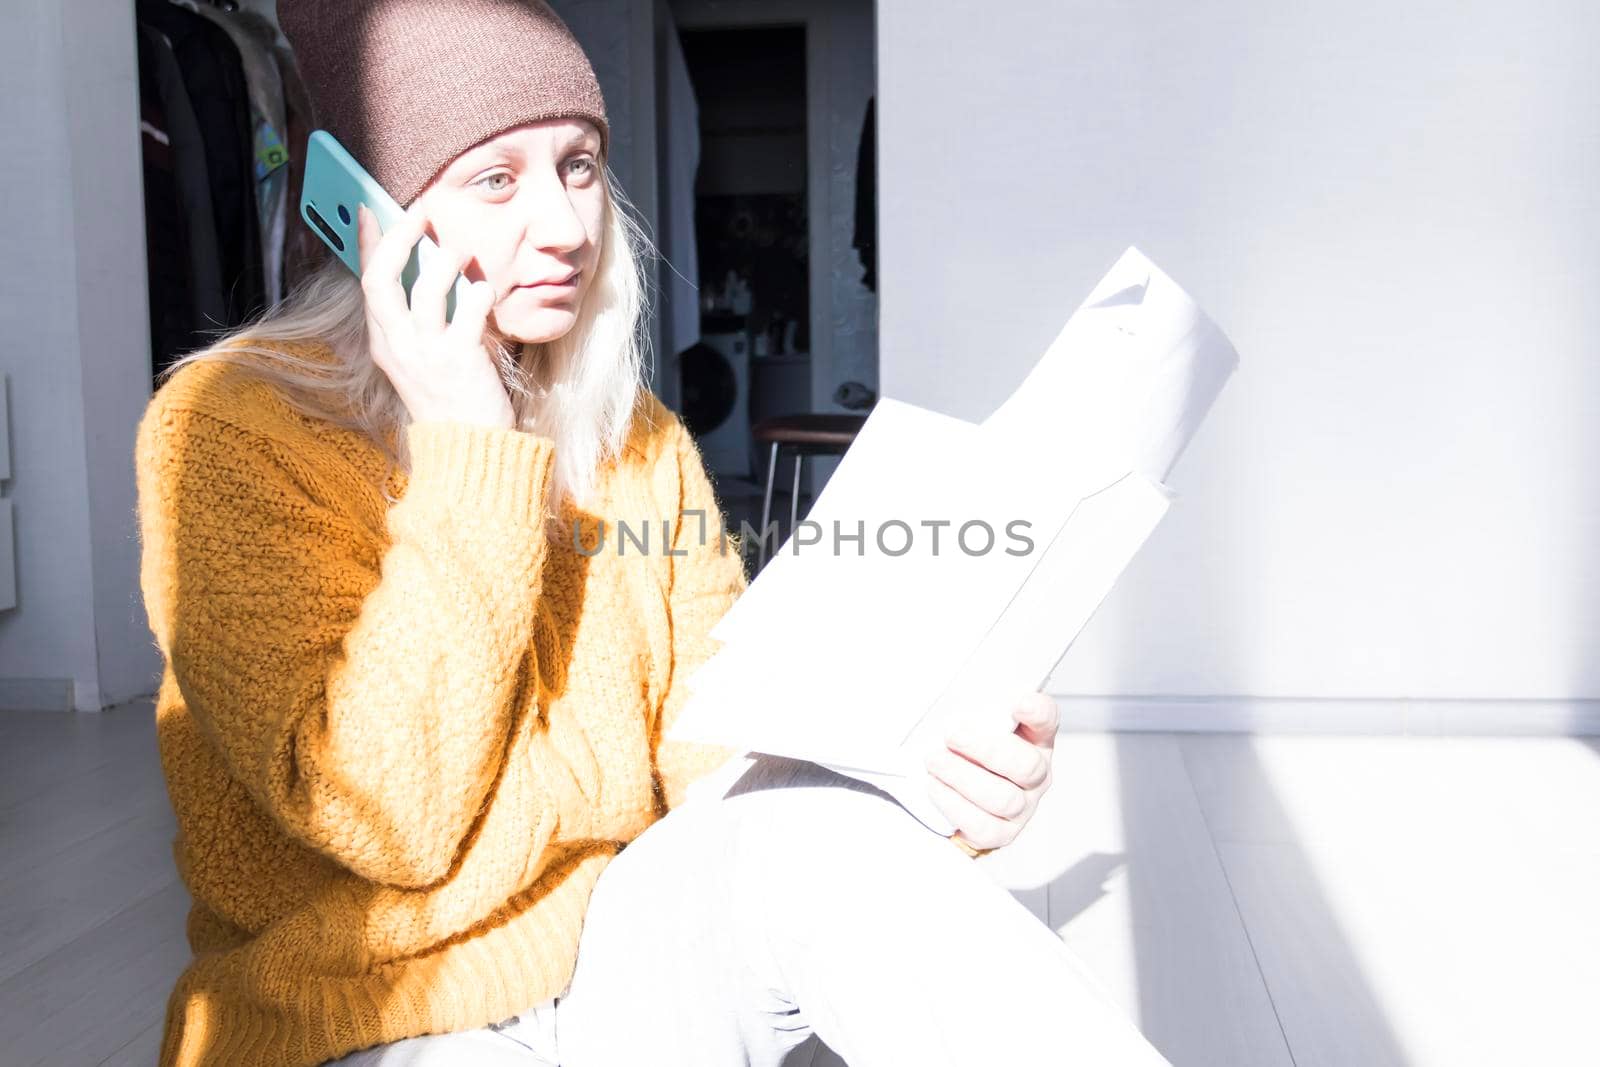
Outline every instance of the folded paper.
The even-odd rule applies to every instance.
[[[979,721],[1009,729],[1011,708],[1026,691],[1039,690],[1176,497],[1164,482],[1239,361],[1233,346],[1191,298],[1136,248],[1129,248],[1090,293],[1016,390],[978,425],[891,398],[879,401],[809,512],[711,632],[723,645],[689,678],[690,696],[667,736],[807,759],[877,785],[942,834],[953,829],[928,799],[924,758],[957,723]]]

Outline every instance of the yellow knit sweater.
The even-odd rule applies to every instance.
[[[196,956],[169,999],[162,1064],[312,1065],[378,1042],[496,1022],[562,991],[572,970],[587,895],[608,860],[733,752],[660,739],[686,694],[684,677],[715,649],[709,630],[745,586],[739,554],[716,536],[722,517],[695,444],[674,414],[643,392],[625,454],[608,466],[589,512],[564,505],[567,536],[554,539],[538,520],[552,474],[553,442],[539,435],[440,422],[407,427],[413,470],[390,476],[391,507],[383,497],[384,457],[365,438],[297,415],[260,382],[224,363],[186,366],[152,399],[139,428],[137,454],[143,586],[152,632],[166,662],[157,708],[161,754],[179,829],[174,855],[194,901],[187,932]],[[618,536],[617,521],[639,534],[649,519],[648,553]]]
[[[165,668],[157,704],[161,756],[178,827],[174,856],[193,899],[187,934],[195,956],[169,997],[161,1064],[310,1067],[359,1048],[418,1034],[482,1027],[562,992],[574,967],[583,913],[596,878],[619,849],[682,800],[688,785],[736,753],[661,738],[686,697],[686,677],[716,649],[708,632],[746,586],[738,550],[718,536],[723,518],[694,439],[651,392],[641,393],[625,454],[607,465],[589,507],[562,506],[566,535],[556,539],[538,520],[550,484],[554,442],[537,434],[432,421],[405,428],[413,469],[388,475],[380,452],[362,436],[297,414],[248,372],[218,362],[187,365],[153,397],[139,428],[136,454],[146,610]],[[649,542],[618,537],[618,521]]]

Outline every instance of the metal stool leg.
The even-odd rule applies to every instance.
[[[757,572],[764,566],[766,558],[767,532],[771,514],[771,508],[780,444],[774,440],[770,449],[768,469],[764,493],[764,499],[760,530],[758,534],[758,557]]]
[[[805,451],[796,449],[794,473],[791,497],[791,512],[789,532],[790,537],[794,536],[797,530],[798,514],[798,503],[801,480],[801,473]]]

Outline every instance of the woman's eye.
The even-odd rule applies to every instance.
[[[579,165],[584,169],[577,172],[577,176],[583,178],[589,177],[595,170],[594,161],[588,157],[577,157],[570,161],[569,166],[574,164]]]
[[[507,187],[505,185],[495,186],[489,186],[486,184],[497,179],[505,179],[509,182],[511,176],[506,173],[502,172],[487,176],[478,183],[487,187],[492,191],[496,192],[501,191]]]

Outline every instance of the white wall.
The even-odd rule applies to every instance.
[[[0,161],[0,202],[6,203],[0,369],[12,376],[13,479],[7,493],[15,501],[19,607],[0,614],[0,708],[95,710],[153,690],[159,666],[138,592],[138,552],[132,465],[133,433],[150,391],[136,55],[131,5],[116,0],[82,0],[71,5],[27,0],[7,8],[7,33],[0,36],[0,106],[8,147]]]
[[[1012,389],[1092,285],[1128,244],[1138,245],[1200,301],[1236,343],[1242,365],[1171,479],[1181,498],[1052,679],[1056,693],[1213,696],[1534,699],[1600,697],[1600,273],[1600,14],[1592,4],[1554,0],[1514,8],[1481,0],[1319,4],[1018,1],[984,8],[943,0],[879,0],[882,376],[885,394],[980,419]]]

